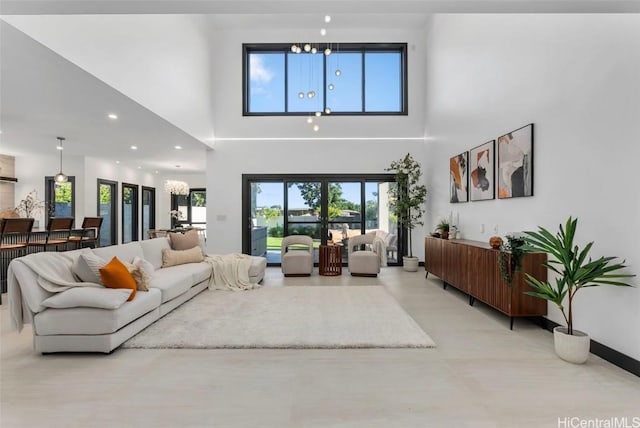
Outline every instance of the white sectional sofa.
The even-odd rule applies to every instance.
[[[9,267],[9,299],[12,320],[20,330],[23,321],[32,324],[35,351],[42,353],[67,352],[98,352],[109,353],[131,337],[158,319],[207,288],[212,271],[212,265],[205,262],[185,264],[162,268],[162,249],[171,249],[168,238],[157,238],[121,245],[56,253],[54,257],[66,258],[65,266],[84,252],[90,251],[107,261],[115,256],[120,260],[131,263],[136,256],[151,263],[155,269],[151,278],[148,291],[137,291],[134,299],[125,302],[115,309],[108,309],[86,306],[55,308],[44,306],[42,302],[56,294],[47,291],[38,284],[38,274],[26,264],[24,258],[32,258],[29,262],[37,262],[39,257],[51,257],[51,253],[37,253],[13,260]],[[262,257],[252,257],[249,278],[252,283],[259,283],[263,278],[267,260]]]

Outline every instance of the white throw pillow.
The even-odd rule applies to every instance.
[[[56,294],[48,298],[42,302],[42,306],[50,308],[58,308],[56,309],[79,307],[87,307],[105,309],[116,309],[126,302],[132,291],[129,289],[117,289],[93,287],[74,287]]]
[[[149,276],[152,279],[155,274],[155,269],[152,263],[144,259],[137,256],[133,258],[133,264],[135,265],[139,265]]]
[[[89,282],[98,284],[102,284],[99,269],[103,268],[108,262],[91,252],[87,252],[80,255],[75,261],[72,266],[72,273],[83,282]]]
[[[139,264],[130,263],[122,261],[125,266],[136,282],[136,286],[137,290],[142,291],[149,291],[149,287],[151,278],[144,268]]]

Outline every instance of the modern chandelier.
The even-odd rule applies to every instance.
[[[182,181],[174,180],[166,180],[165,185],[165,192],[176,195],[189,195],[189,186],[186,182]]]
[[[290,49],[292,53],[298,54],[305,53],[315,55],[320,51],[327,57],[333,53],[332,44],[321,45],[308,42],[306,43],[293,43]],[[311,125],[313,130],[317,132],[320,128],[318,120],[321,116],[331,114],[331,110],[328,106],[322,111],[315,111],[314,114],[310,115],[306,118],[306,122]],[[316,94],[312,87],[307,91],[299,91],[297,95],[299,99],[312,99],[316,97]],[[324,37],[327,35],[327,29],[323,27],[320,30],[320,35]],[[332,19],[330,15],[325,15],[324,20],[326,24],[330,23]],[[341,71],[338,67],[335,71],[335,76],[338,77],[341,75]],[[332,82],[327,87],[328,90],[333,90],[335,86]],[[310,75],[313,76],[313,66],[311,65]]]
[[[60,153],[60,164],[59,173],[55,175],[54,179],[56,183],[60,184],[68,182],[68,176],[63,173],[62,170],[62,160],[63,142],[66,139],[63,137],[56,137],[59,141],[59,143],[57,147],[57,151],[58,149]]]

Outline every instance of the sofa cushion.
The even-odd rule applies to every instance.
[[[76,258],[72,266],[72,271],[74,275],[84,282],[90,282],[100,284],[102,284],[99,270],[108,262],[90,251],[83,253],[80,256]]]
[[[191,270],[191,274],[194,285],[206,280],[210,279],[212,272],[212,265],[205,263],[198,263],[196,264],[192,264],[188,265]]]
[[[191,249],[200,245],[199,237],[196,230],[190,230],[184,233],[169,233],[169,237],[172,250],[186,250]]]
[[[51,335],[62,334],[66,335],[81,334],[87,334],[92,335],[113,333],[147,313],[157,308],[160,304],[161,293],[155,289],[151,289],[147,292],[139,292],[135,300],[126,302],[117,309],[110,310],[84,307],[57,309],[49,308],[42,311],[34,317],[34,332],[39,335]]]
[[[193,274],[196,271],[198,264],[187,264],[161,269],[151,281],[150,288],[156,288],[160,290],[162,294],[162,303],[166,302],[185,292],[194,285]]]
[[[262,279],[264,275],[267,262],[267,259],[264,257],[253,256],[252,258],[250,267],[248,272],[250,279],[257,278]]]
[[[133,264],[135,265],[139,265],[149,276],[151,278],[154,276],[155,272],[155,268],[151,262],[147,261],[147,260],[136,256],[133,260]]]
[[[105,287],[112,288],[123,288],[132,290],[128,302],[135,298],[137,287],[136,281],[128,269],[117,257],[113,257],[110,262],[100,269],[100,276]]]
[[[150,281],[150,277],[140,264],[123,262],[127,269],[134,279],[136,284],[136,289],[140,291],[148,291]]]
[[[164,268],[183,264],[192,263],[198,263],[204,260],[201,249],[199,246],[186,250],[180,250],[162,249],[162,261],[163,259],[162,267]]]
[[[91,287],[75,287],[56,294],[42,302],[43,306],[51,308],[89,307],[107,309],[116,309],[126,302],[132,292],[126,289],[115,289]]]
[[[162,249],[171,249],[168,238],[164,237],[159,238],[151,239],[142,241],[141,240],[139,244],[143,251],[143,255],[139,256],[150,262],[156,270],[162,268]]]
[[[110,260],[114,257],[118,257],[121,261],[132,262],[135,256],[144,257],[143,251],[139,242],[133,242],[120,245],[115,245],[93,249],[92,252],[105,260]]]

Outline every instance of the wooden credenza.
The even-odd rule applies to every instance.
[[[510,317],[510,327],[513,328],[513,318],[518,317],[530,317],[543,316],[547,314],[547,300],[536,298],[523,293],[532,289],[524,281],[524,273],[529,273],[541,281],[545,281],[547,277],[547,269],[541,264],[546,261],[546,253],[528,253],[524,255],[522,262],[522,272],[516,273],[512,289],[501,278],[498,265],[499,250],[492,249],[488,244],[479,241],[461,240],[448,240],[432,237],[425,237],[425,270],[443,280],[444,286],[451,285],[469,295],[469,303],[472,305],[476,299],[494,308]]]

